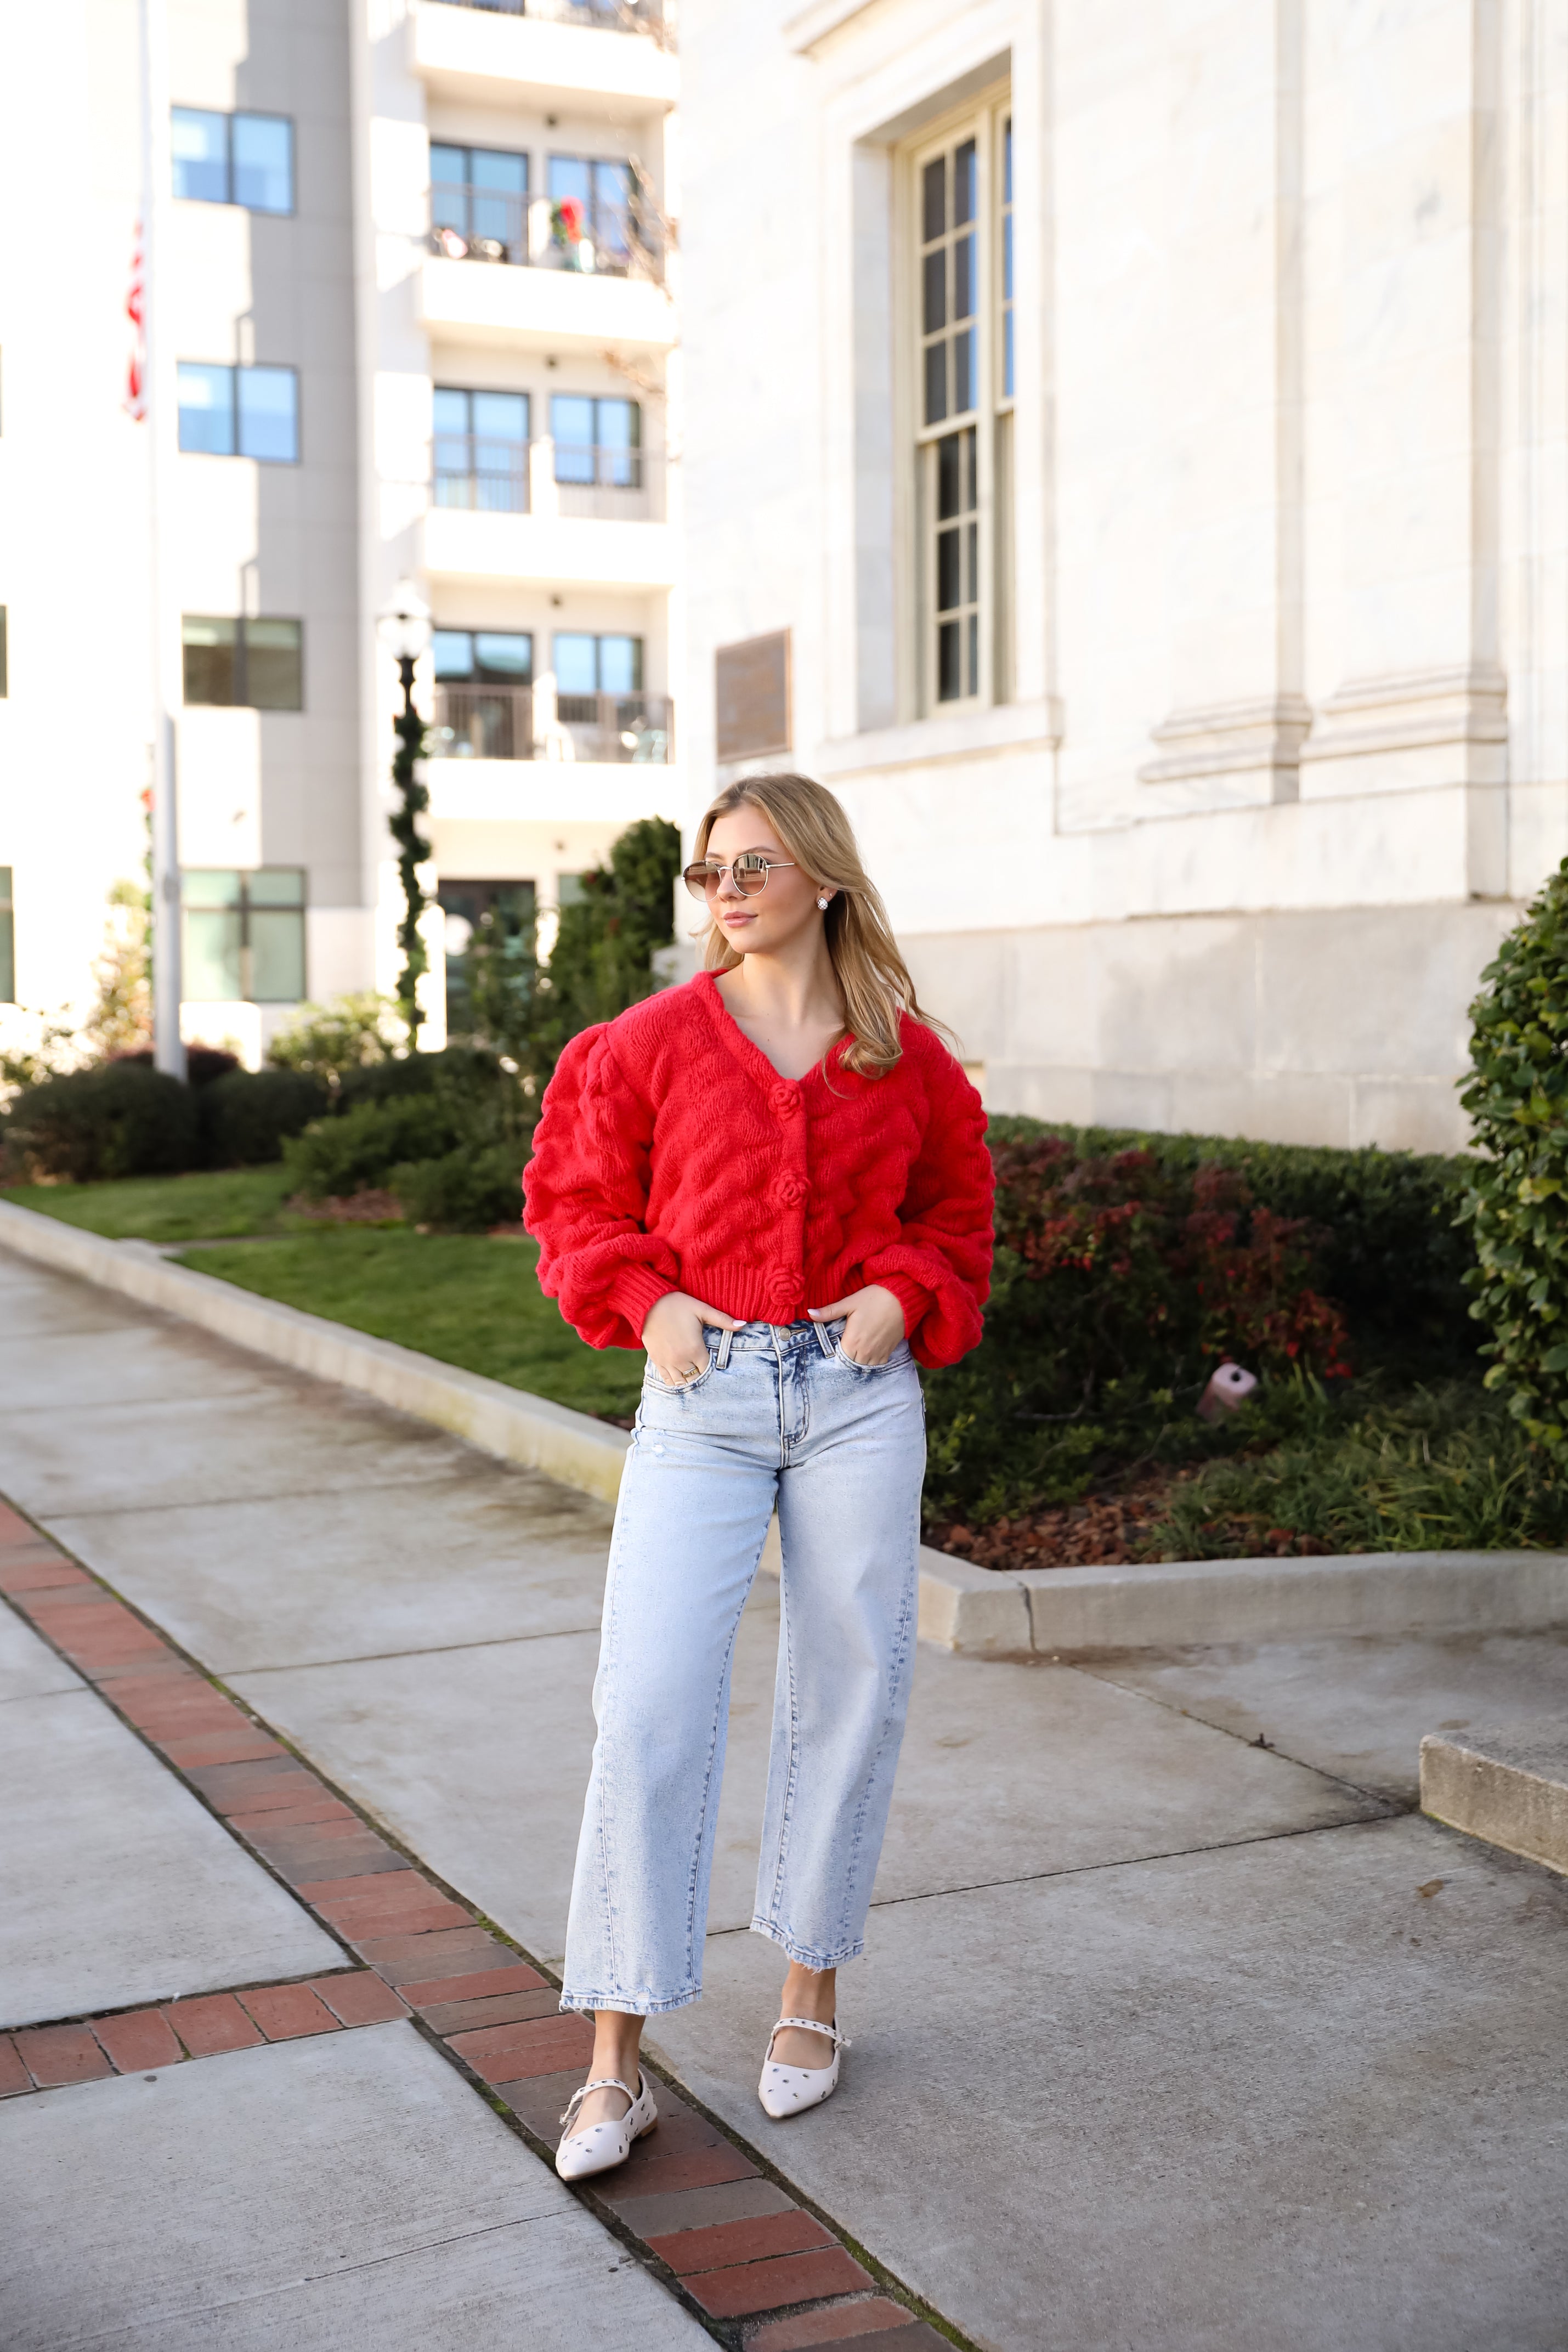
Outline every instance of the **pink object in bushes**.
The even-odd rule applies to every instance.
[[[1200,1416],[1210,1422],[1217,1421],[1225,1413],[1235,1410],[1257,1390],[1259,1381],[1253,1373],[1228,1360],[1218,1366],[1208,1381],[1197,1409]]]

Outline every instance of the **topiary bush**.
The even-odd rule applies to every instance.
[[[322,1118],[284,1146],[282,1154],[297,1190],[309,1199],[347,1196],[362,1190],[390,1187],[392,1171],[409,1163],[444,1157],[464,1142],[465,1124],[462,1104],[451,1094],[429,1092],[377,1102],[363,1102],[336,1117]]]
[[[280,1160],[285,1140],[298,1135],[329,1108],[329,1093],[325,1078],[301,1070],[268,1069],[254,1072],[236,1068],[204,1086],[196,1096],[204,1164],[216,1168],[258,1165]]]
[[[86,1182],[131,1176],[183,1172],[199,1165],[202,1156],[195,1094],[177,1078],[135,1062],[120,1061],[54,1077],[20,1094],[11,1105],[3,1126],[5,1167],[10,1181],[64,1181]]]
[[[444,1156],[398,1167],[390,1173],[390,1185],[412,1223],[455,1231],[485,1231],[497,1224],[518,1222],[521,1205],[522,1144],[499,1142],[475,1150],[465,1145]]]
[[[1466,1278],[1474,1295],[1470,1313],[1490,1331],[1482,1352],[1492,1360],[1485,1380],[1558,1471],[1568,1470],[1568,859],[1564,861],[1482,974],[1483,986],[1471,1007],[1473,1077],[1462,1095],[1482,1156],[1475,1165],[1461,1214],[1473,1240],[1476,1264]]]

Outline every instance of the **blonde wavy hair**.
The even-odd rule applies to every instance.
[[[913,981],[895,940],[880,895],[865,871],[849,819],[832,793],[803,775],[785,772],[745,778],[723,789],[705,812],[695,833],[695,859],[706,858],[709,835],[718,819],[750,805],[768,820],[784,848],[816,885],[834,890],[825,919],[826,940],[844,1006],[850,1043],[841,1058],[847,1066],[872,1077],[892,1069],[901,1058],[900,1015],[905,1013],[943,1034],[942,1025],[921,1009]],[[703,938],[704,968],[717,973],[736,969],[742,961],[711,916]]]

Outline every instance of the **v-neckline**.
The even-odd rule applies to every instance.
[[[823,1060],[820,1059],[799,1079],[792,1079],[778,1069],[760,1046],[743,1031],[719,991],[716,972],[704,971],[697,975],[726,1045],[738,1063],[766,1090],[781,1087],[799,1090],[823,1075]],[[825,1059],[840,1058],[849,1041],[846,1034],[835,1041]]]

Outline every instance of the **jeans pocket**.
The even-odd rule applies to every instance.
[[[895,1370],[909,1360],[910,1352],[907,1340],[900,1340],[886,1360],[881,1364],[867,1364],[846,1354],[841,1339],[834,1339],[833,1349],[835,1360],[854,1372],[863,1375],[883,1374]]]
[[[661,1395],[682,1396],[693,1394],[705,1386],[716,1370],[716,1352],[710,1348],[706,1367],[692,1379],[683,1382],[668,1382],[659,1374],[650,1358],[645,1364],[644,1385]]]

